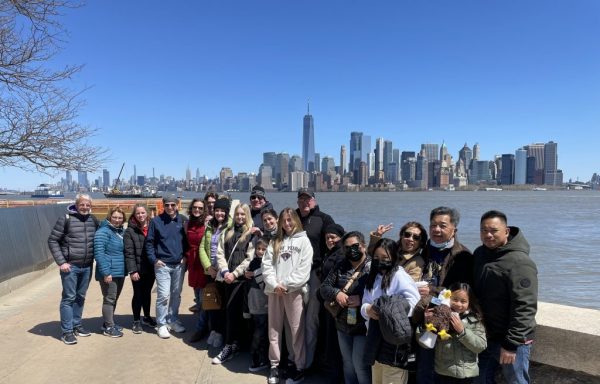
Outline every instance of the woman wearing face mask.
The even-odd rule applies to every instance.
[[[322,284],[320,289],[320,293],[326,304],[335,301],[342,309],[335,319],[338,341],[342,357],[345,384],[371,384],[371,367],[363,357],[366,341],[366,321],[359,313],[363,294],[371,263],[370,259],[367,255],[364,237],[360,232],[354,231],[346,234],[341,240],[344,259],[335,265]]]
[[[410,352],[410,342],[398,346],[380,335],[376,342],[371,342],[371,321],[379,321],[381,313],[389,308],[382,308],[383,302],[390,303],[391,300],[381,300],[388,297],[399,298],[405,312],[395,312],[398,316],[405,315],[404,322],[408,323],[414,307],[419,300],[420,296],[414,281],[399,265],[397,243],[390,239],[384,238],[375,243],[370,271],[366,283],[361,309],[362,316],[366,319],[369,330],[369,343],[366,353],[374,358],[366,358],[367,361],[375,360],[372,368],[373,384],[385,383],[404,384],[408,382],[408,372],[405,368],[407,363],[407,358]],[[373,324],[373,332],[381,327]]]

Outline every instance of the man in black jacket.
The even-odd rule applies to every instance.
[[[62,296],[60,304],[60,314],[62,335],[61,339],[66,345],[77,344],[76,336],[85,337],[92,335],[81,324],[83,308],[87,291],[89,285],[94,255],[93,245],[94,235],[98,225],[97,220],[91,213],[92,201],[88,194],[79,194],[76,198],[75,204],[70,206],[67,213],[58,219],[48,239],[48,244],[55,261],[59,267],[62,285]]]
[[[486,350],[480,354],[479,366],[480,370],[479,383],[494,383],[494,374],[500,363],[506,383],[529,383],[529,356],[536,323],[538,285],[536,265],[529,256],[529,245],[519,228],[507,226],[506,214],[493,210],[483,214],[480,223],[480,236],[483,244],[474,251],[475,291],[481,307],[485,321],[488,346]]]
[[[322,279],[321,272],[323,261],[323,257],[327,249],[325,239],[325,229],[330,225],[335,223],[333,219],[327,214],[320,211],[314,192],[302,187],[298,192],[298,197],[297,201],[298,209],[296,210],[313,248],[313,259],[310,279],[309,280],[309,300],[306,309],[306,315],[305,322],[306,330],[305,334],[306,346],[306,367],[310,367],[313,362],[319,333],[319,313],[322,307],[320,302],[317,297],[317,293],[320,287]]]

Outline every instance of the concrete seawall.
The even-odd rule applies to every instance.
[[[0,383],[69,383],[123,382],[136,381],[153,383],[172,382],[199,383],[219,383],[235,381],[247,383],[262,383],[266,381],[265,373],[253,374],[248,372],[249,355],[243,354],[221,366],[211,365],[210,360],[219,352],[205,343],[191,344],[187,341],[193,332],[195,317],[186,310],[193,300],[192,289],[185,285],[182,296],[181,317],[189,332],[174,335],[168,340],[158,339],[154,330],[146,329],[142,335],[135,335],[130,332],[131,320],[130,300],[132,291],[130,282],[126,281],[116,312],[116,321],[125,327],[125,336],[117,340],[100,335],[102,297],[97,281],[91,281],[84,313],[84,325],[95,332],[90,338],[81,338],[76,346],[67,346],[60,342],[60,330],[58,310],[61,289],[57,266],[51,265],[44,274],[30,275],[29,283],[0,298],[0,337],[3,341],[0,351]],[[537,338],[533,348],[531,375],[533,383],[590,384],[600,383],[600,360],[598,342],[600,338],[600,311],[539,302]],[[308,384],[327,383],[324,378],[312,375],[304,382]]]

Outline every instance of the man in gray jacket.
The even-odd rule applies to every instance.
[[[62,296],[60,304],[60,312],[62,336],[61,340],[68,345],[77,343],[76,336],[85,337],[92,335],[81,324],[82,315],[85,298],[89,284],[94,256],[93,247],[94,235],[98,225],[97,220],[91,213],[92,200],[88,194],[79,194],[76,198],[75,204],[70,206],[67,213],[58,219],[48,239],[48,244],[55,261],[59,267],[62,285]]]

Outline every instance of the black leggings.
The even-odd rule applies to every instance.
[[[139,274],[140,278],[137,282],[132,280],[133,293],[132,302],[131,302],[134,321],[140,320],[140,314],[143,307],[144,317],[150,317],[151,293],[155,281],[155,277],[154,273],[146,273],[142,274]]]

